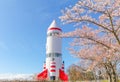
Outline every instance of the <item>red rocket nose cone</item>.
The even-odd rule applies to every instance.
[[[53,21],[50,25],[48,29],[49,30],[57,30],[62,31],[57,25],[56,21],[54,19]]]

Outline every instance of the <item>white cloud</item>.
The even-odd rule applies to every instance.
[[[0,80],[22,80],[20,81],[27,80],[33,80],[34,74],[0,74]]]

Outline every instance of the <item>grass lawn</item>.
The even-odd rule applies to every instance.
[[[100,81],[103,82],[110,82],[107,80],[102,80],[104,81]],[[120,82],[120,80],[118,81],[119,82]]]

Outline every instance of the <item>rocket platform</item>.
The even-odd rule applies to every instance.
[[[53,21],[49,27],[48,26],[47,35],[46,50],[46,61],[44,63],[43,67],[43,71],[37,75],[37,80],[57,80],[68,81],[68,76],[65,74],[64,69],[64,61],[62,61],[62,38],[57,36],[59,35],[63,32],[62,31],[57,25],[55,20],[53,20]]]

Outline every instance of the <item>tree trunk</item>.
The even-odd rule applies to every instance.
[[[110,82],[112,82],[112,77],[110,73],[109,78]]]
[[[112,75],[113,82],[118,82],[117,75],[115,70],[116,68],[116,64],[115,66],[111,64],[113,63],[110,62],[110,63],[111,68],[112,72],[113,77]]]
[[[117,75],[113,69],[113,82],[118,82]]]
[[[108,82],[112,82],[112,74],[110,72],[110,67],[109,69],[108,65],[104,64],[106,71],[107,74],[110,81]]]
[[[93,72],[93,77],[95,81],[96,82],[97,82],[96,74],[95,74],[93,70],[92,74]]]

